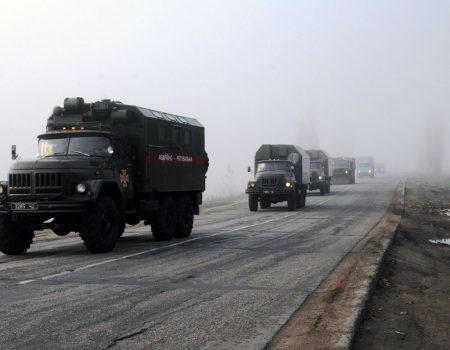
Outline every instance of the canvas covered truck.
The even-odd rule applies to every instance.
[[[341,157],[337,158],[333,158],[333,179],[334,183],[340,183],[345,182],[349,184],[355,184],[356,170],[356,162],[355,158],[349,157]]]
[[[74,231],[79,233],[87,249],[92,252],[106,252],[112,250],[117,240],[124,233],[125,224],[136,224],[143,220],[150,225],[155,240],[162,241],[186,237],[191,234],[194,214],[199,214],[208,163],[204,142],[204,127],[195,119],[189,118],[107,100],[86,104],[82,98],[66,98],[63,107],[55,107],[52,115],[48,118],[46,132],[38,136],[38,158],[31,160],[19,160],[13,163],[8,174],[8,184],[0,187],[0,251],[6,254],[20,254],[26,252],[32,242],[35,230],[51,229],[59,236]],[[13,145],[12,154],[14,160],[18,157]]]
[[[254,180],[248,182],[246,192],[248,195],[249,207],[250,211],[257,211],[259,202],[261,209],[269,208],[273,204],[280,202],[287,201],[289,211],[306,206],[306,199],[307,189],[310,179],[310,171],[309,156],[304,150],[297,146],[293,145],[279,145],[263,144],[257,151],[254,158]],[[248,171],[251,172],[250,166]]]
[[[330,192],[331,183],[332,177],[332,159],[326,151],[320,150],[316,150],[312,149],[310,150],[306,150],[310,158],[311,170],[311,180],[309,186],[309,190],[320,190],[320,195],[325,195]]]
[[[357,160],[357,173],[358,177],[369,177],[373,178],[375,175],[375,168],[374,157],[370,156],[365,156],[367,157],[358,157]]]

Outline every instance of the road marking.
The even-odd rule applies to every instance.
[[[85,270],[110,263],[119,261],[154,252],[156,251],[174,247],[201,239],[206,238],[213,237],[217,235],[226,234],[242,230],[276,221],[282,220],[294,216],[300,212],[293,212],[293,213],[271,219],[261,222],[240,227],[230,230],[222,232],[219,232],[205,236],[199,236],[175,243],[150,249],[116,258],[109,259],[79,267],[72,270],[66,270],[59,273],[49,275],[33,279],[25,280],[17,282],[20,285],[24,285],[39,281],[45,281],[61,276]],[[314,205],[303,208],[306,210],[318,207],[319,206],[330,201],[339,195],[347,191],[350,187],[349,185],[348,187],[328,198]]]

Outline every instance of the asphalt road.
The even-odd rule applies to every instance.
[[[61,237],[51,234],[39,234],[27,255],[15,257],[0,254],[0,348],[5,349],[228,349],[261,349],[305,299],[333,269],[352,247],[363,238],[385,213],[392,197],[397,180],[390,178],[363,179],[355,185],[335,185],[330,195],[321,198],[316,192],[307,197],[307,208],[290,213],[284,205],[250,213],[246,202],[237,202],[217,207],[205,208],[196,220],[193,233],[189,239],[155,243],[148,227],[130,227],[111,254],[88,254],[77,234]]]

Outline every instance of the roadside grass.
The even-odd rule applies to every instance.
[[[441,177],[433,179],[431,182],[432,185],[443,188],[448,189],[450,189],[450,177],[448,176],[444,176],[446,177]]]

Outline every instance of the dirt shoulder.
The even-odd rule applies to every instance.
[[[406,182],[405,199],[405,211],[392,246],[386,257],[375,289],[353,343],[353,349],[448,349],[450,336],[450,245],[434,244],[429,240],[450,239],[450,216],[447,216],[445,210],[450,208],[450,190],[436,187],[418,179],[411,179]]]
[[[341,350],[350,348],[355,331],[355,327],[360,319],[362,311],[367,302],[370,291],[379,269],[380,264],[391,242],[395,232],[400,222],[404,207],[404,183],[399,183],[390,207],[387,213],[380,221],[343,259],[335,269],[307,299],[303,305],[296,311],[266,347],[266,350],[297,349],[326,349]]]

